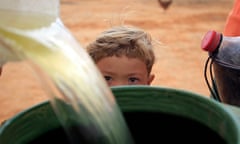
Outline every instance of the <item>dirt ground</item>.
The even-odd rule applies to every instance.
[[[223,30],[226,18],[233,4],[233,0],[174,0],[171,6],[165,11],[156,0],[68,0],[62,0],[60,7],[61,12],[60,15],[62,20],[83,47],[90,41],[94,39],[97,34],[106,29],[114,25],[124,24],[133,25],[144,29],[152,34],[154,40],[159,41],[165,46],[161,47],[156,45],[155,51],[157,58],[153,71],[157,76],[152,85],[168,87],[190,91],[208,97],[209,93],[204,78],[204,64],[207,57],[207,53],[201,50],[200,45],[202,37],[208,30],[213,29],[220,32]],[[0,78],[0,122],[11,117],[17,113],[23,110],[48,99],[42,87],[35,74],[28,67],[24,62],[18,62],[14,63],[7,63],[4,67],[2,75]]]

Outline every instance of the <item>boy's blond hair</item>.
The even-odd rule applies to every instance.
[[[148,73],[150,74],[153,65],[155,61],[155,56],[153,50],[152,39],[150,35],[143,30],[141,29],[130,26],[116,26],[101,33],[96,39],[96,40],[92,42],[86,47],[89,54],[95,62],[96,63],[103,58],[108,57],[114,56],[118,57],[125,56],[129,58],[137,58],[144,62],[146,64]]]

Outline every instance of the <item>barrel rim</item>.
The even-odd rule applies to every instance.
[[[225,105],[216,101],[196,93],[190,91],[172,88],[167,87],[153,86],[118,86],[110,88],[116,97],[117,102],[119,102],[120,107],[123,111],[130,110],[135,110],[137,109],[136,105],[134,108],[134,103],[138,103],[136,100],[140,97],[145,99],[142,101],[150,101],[154,103],[154,105],[159,105],[158,101],[163,101],[162,105],[161,110],[172,114],[176,114],[175,110],[179,111],[179,107],[164,102],[174,99],[176,103],[174,104],[186,104],[186,108],[179,114],[188,118],[192,118],[197,121],[207,126],[212,129],[222,137],[230,144],[232,143],[236,144],[240,144],[240,127],[239,122],[240,120],[232,110],[232,109],[228,107],[226,109]],[[4,132],[4,130],[8,128],[20,118],[25,116],[30,112],[43,107],[50,107],[50,101],[44,101],[29,108],[17,114],[13,117],[6,121],[0,128],[0,142],[1,140],[1,136]],[[221,126],[221,128],[224,128],[224,124],[227,128],[231,128],[234,135],[229,135],[230,131],[221,131],[221,129],[211,125],[218,122],[206,123],[205,120],[201,119],[203,117],[198,117],[198,115],[194,115],[194,111],[198,113],[203,113],[207,111],[207,117],[209,114],[209,119],[214,117],[214,115],[218,115],[219,119],[223,119],[224,116],[224,121]],[[154,106],[150,106],[145,105],[143,109],[147,111],[150,110],[157,110],[158,108]],[[126,105],[120,104],[130,99],[125,95],[134,95],[130,97],[132,101]],[[140,96],[138,97],[139,92],[142,95],[149,94],[153,95],[150,97]],[[190,113],[189,106],[193,106]],[[160,92],[163,95],[159,97]],[[187,109],[189,111],[183,111]],[[212,109],[215,108],[215,110]]]

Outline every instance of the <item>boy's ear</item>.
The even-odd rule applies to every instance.
[[[154,80],[155,76],[154,74],[151,74],[148,79],[148,84],[149,86],[152,82]]]

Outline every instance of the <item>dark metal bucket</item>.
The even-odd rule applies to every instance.
[[[240,66],[232,65],[228,63],[226,63],[216,58],[213,61],[213,67],[215,80],[217,93],[218,93],[220,101],[224,103],[226,103],[232,105],[240,106]]]

